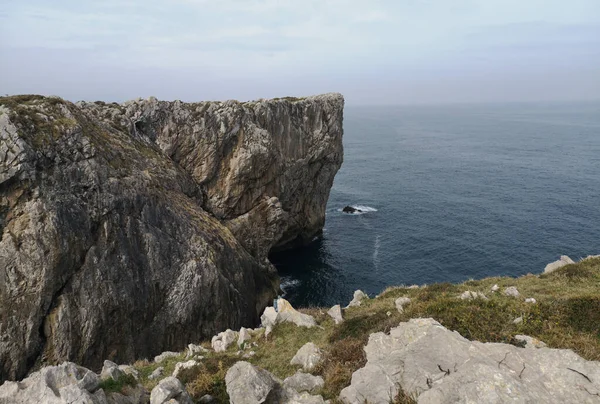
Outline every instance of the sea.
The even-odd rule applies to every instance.
[[[600,103],[493,104],[479,105],[346,107],[344,114],[344,163],[335,178],[328,203],[323,236],[306,247],[273,255],[271,259],[281,275],[283,296],[297,307],[344,305],[351,299],[354,290],[361,289],[372,297],[391,285],[420,285],[438,282],[459,282],[493,276],[516,276],[542,273],[546,264],[565,254],[576,260],[589,255],[600,254]],[[357,214],[342,213],[346,205],[361,209]]]

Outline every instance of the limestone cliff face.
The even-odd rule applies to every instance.
[[[30,96],[0,98],[0,380],[21,378],[38,362],[71,361],[98,368],[106,357],[125,362],[183,346],[224,329],[256,324],[259,314],[278,290],[277,274],[266,258],[270,249],[308,242],[321,231],[326,203],[333,178],[342,161],[342,96],[334,94],[297,100],[209,103],[160,102],[154,99],[117,104],[91,103],[72,104],[58,99]]]

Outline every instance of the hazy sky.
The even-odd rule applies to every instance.
[[[122,100],[153,95],[163,99],[201,100],[210,99],[251,99],[338,91],[345,95],[348,104],[400,104],[495,101],[576,100],[600,99],[600,0],[213,0],[0,0],[0,94],[37,93],[58,95],[71,100]]]

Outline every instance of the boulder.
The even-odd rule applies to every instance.
[[[546,266],[543,273],[546,274],[552,273],[558,269],[570,264],[574,264],[575,262],[569,257],[565,255],[561,255],[559,260],[553,262],[546,265]]]
[[[340,305],[335,305],[329,309],[327,313],[334,321],[336,325],[337,325],[343,322],[343,317],[341,307]]]
[[[6,382],[0,386],[0,404],[28,404],[32,403],[47,404],[68,404],[72,403],[93,404],[107,404],[106,397],[103,391],[99,390],[100,378],[94,372],[70,362],[66,362],[60,365],[45,367],[38,371],[33,373],[20,382]]]
[[[119,365],[118,368],[125,374],[133,376],[136,380],[139,380],[139,374],[138,370],[134,367],[130,365]]]
[[[505,296],[514,297],[519,297],[520,295],[516,287],[513,286],[505,288],[504,293]]]
[[[321,396],[314,396],[307,392],[299,393],[292,389],[283,385],[281,381],[269,372],[246,362],[241,361],[233,365],[228,371],[225,378],[226,384],[226,389],[230,399],[230,404],[257,404],[261,403],[278,404],[324,404],[325,402]]]
[[[239,332],[239,335],[237,343],[238,347],[242,347],[247,341],[251,340],[252,336],[248,329],[242,327]]]
[[[226,351],[231,344],[236,341],[238,337],[238,333],[232,330],[228,329],[225,331],[220,333],[212,338],[211,343],[212,347],[215,352],[222,352]]]
[[[299,349],[290,362],[290,364],[294,365],[298,365],[302,366],[303,370],[310,371],[314,369],[317,365],[321,363],[322,359],[322,352],[313,342],[308,342]]]
[[[412,319],[392,329],[389,334],[381,333],[371,334],[366,349],[367,365],[353,373],[351,384],[341,391],[340,400],[347,404],[382,404],[386,404],[402,390],[422,403],[502,403],[506,402],[537,403],[598,403],[600,395],[600,363],[585,360],[570,350],[542,348],[536,349],[524,349],[509,344],[469,341],[456,332],[448,330],[433,319]]]
[[[163,375],[164,371],[164,367],[161,366],[161,367],[156,368],[148,377],[148,379],[152,380],[160,378]]]
[[[308,373],[299,372],[285,379],[283,383],[284,387],[292,389],[299,393],[306,392],[311,393],[315,393],[319,390],[323,388],[324,384],[324,379],[320,376],[314,376]]]
[[[154,362],[156,363],[160,363],[167,359],[177,357],[181,354],[177,352],[166,351],[156,356],[155,355]]]
[[[395,306],[399,313],[403,313],[404,311],[404,306],[405,306],[411,302],[411,299],[407,297],[400,297],[395,300]]]
[[[462,300],[470,300],[477,299],[488,300],[488,299],[484,294],[480,292],[470,291],[465,291],[458,297]]]
[[[277,302],[277,323],[281,323],[290,322],[295,324],[299,326],[310,328],[316,326],[316,322],[314,318],[307,314],[301,313],[294,309],[290,303],[286,300],[280,297]]]
[[[124,373],[119,367],[116,363],[106,360],[105,359],[101,372],[100,376],[102,380],[112,379],[116,381],[123,377]]]
[[[181,373],[182,372],[186,370],[191,369],[199,365],[199,362],[198,362],[194,360],[190,360],[185,362],[180,362],[175,365],[175,367],[174,371],[172,375],[173,377],[178,378]]]
[[[150,404],[162,404],[166,403],[173,404],[193,404],[193,401],[185,389],[182,383],[176,377],[167,377],[159,382],[157,386],[152,389],[150,397]]]
[[[356,290],[353,295],[353,299],[350,302],[347,307],[353,307],[360,306],[363,299],[368,299],[368,297],[365,293],[360,290]]]

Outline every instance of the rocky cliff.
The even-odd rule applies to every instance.
[[[225,328],[256,325],[259,314],[277,293],[278,278],[266,255],[272,250],[307,243],[320,233],[325,219],[325,207],[334,176],[342,162],[343,97],[337,93],[301,99],[284,99],[241,103],[233,101],[196,103],[162,102],[152,98],[119,104],[93,103],[74,104],[55,98],[24,96],[0,98],[0,380],[21,378],[38,362],[50,363],[69,360],[97,369],[107,357],[123,363],[169,349],[179,349],[190,341],[206,338]]]

